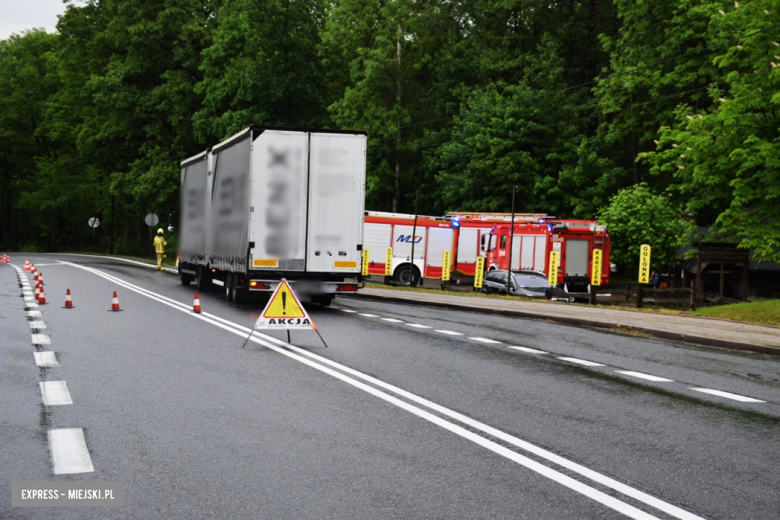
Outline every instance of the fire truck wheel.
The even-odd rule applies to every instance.
[[[420,275],[419,271],[416,266],[412,266],[411,275],[410,277],[409,263],[405,265],[402,265],[396,268],[393,278],[397,282],[404,285],[411,285],[415,286],[418,285],[420,279]]]

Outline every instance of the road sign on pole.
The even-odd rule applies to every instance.
[[[367,250],[363,250],[362,254],[361,273],[362,276],[366,276],[368,275],[369,267],[369,250],[365,249]]]
[[[593,252],[592,262],[591,285],[596,286],[601,285],[601,278],[603,265],[602,264],[602,257],[603,253],[602,250],[594,249]]]
[[[145,222],[147,226],[152,227],[156,226],[159,222],[159,218],[156,214],[152,213],[148,213],[144,218],[144,222]]]
[[[484,269],[485,257],[480,256],[476,260],[476,270],[474,280],[474,287],[478,289],[482,288],[483,284]]]
[[[650,272],[651,250],[651,246],[646,244],[642,244],[640,248],[640,256],[639,279],[639,283],[650,283]]]
[[[442,272],[442,281],[450,281],[450,274],[451,266],[450,268],[451,260],[451,251],[443,251]]]
[[[551,251],[550,254],[548,269],[548,282],[550,286],[557,286],[558,282],[558,272],[560,257],[559,258],[560,252],[558,251]]]
[[[389,246],[386,250],[385,267],[385,276],[392,276],[393,272],[393,248]]]
[[[100,221],[97,217],[93,217],[88,220],[88,224],[90,228],[94,229],[96,228],[100,225]]]

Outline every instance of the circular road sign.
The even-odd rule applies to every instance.
[[[88,224],[90,228],[96,228],[100,225],[100,221],[98,218],[94,217],[93,217],[88,220]]]
[[[152,213],[145,215],[144,222],[145,222],[147,226],[152,227],[156,226],[159,222],[159,218],[156,214]]]

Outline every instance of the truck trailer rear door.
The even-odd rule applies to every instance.
[[[310,140],[308,241],[306,255],[306,270],[310,272],[334,272],[359,273],[363,238],[363,228],[366,136],[357,134],[310,133]]]

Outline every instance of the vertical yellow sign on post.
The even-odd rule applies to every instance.
[[[642,244],[640,248],[640,256],[639,279],[639,283],[650,283],[650,272],[651,250],[651,246],[646,244]]]
[[[476,260],[476,268],[474,280],[474,287],[478,289],[482,288],[483,284],[484,271],[485,257],[480,256]]]
[[[451,255],[450,251],[443,251],[442,270],[442,281],[450,281],[451,261]]]
[[[558,271],[560,259],[560,251],[551,251],[550,254],[548,269],[548,282],[550,286],[556,286],[558,283]]]
[[[394,248],[390,247],[386,249],[385,268],[385,276],[393,276],[393,249]]]
[[[602,260],[603,250],[594,249],[593,252],[592,262],[591,285],[593,286],[597,286],[601,285],[601,278],[603,265]]]
[[[368,275],[369,267],[369,250],[363,250],[362,255],[361,275],[363,276],[367,276]]]

